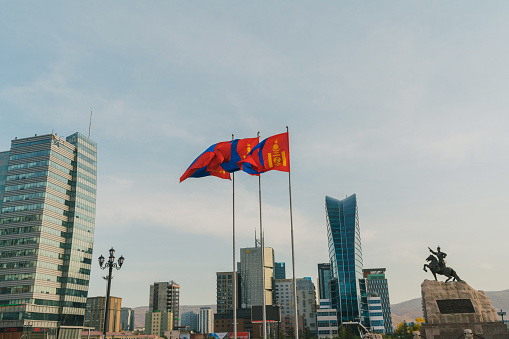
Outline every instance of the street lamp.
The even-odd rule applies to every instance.
[[[110,256],[107,262],[105,262],[105,258],[101,255],[98,259],[100,267],[103,270],[107,268],[109,269],[109,273],[107,277],[103,277],[108,280],[107,287],[106,303],[105,312],[105,316],[103,330],[103,339],[106,339],[107,328],[109,311],[110,293],[111,286],[112,272],[113,268],[116,268],[118,270],[121,268],[124,262],[125,258],[122,256],[118,259],[118,263],[114,263],[115,257],[114,255],[115,251],[112,247],[109,251]]]

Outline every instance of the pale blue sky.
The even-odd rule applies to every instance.
[[[90,109],[94,111],[92,137],[98,144],[98,193],[94,259],[112,246],[126,257],[125,267],[114,276],[112,294],[123,298],[123,306],[147,306],[150,282],[174,280],[181,284],[182,304],[215,304],[215,271],[231,270],[231,184],[216,178],[190,179],[179,185],[179,177],[195,157],[211,144],[235,137],[270,136],[290,127],[294,208],[298,276],[317,277],[317,263],[328,262],[324,197],[357,193],[365,267],[387,267],[392,303],[420,296],[420,283],[431,275],[421,271],[429,247],[441,246],[448,255],[448,263],[475,289],[500,290],[509,288],[507,267],[508,179],[508,75],[509,5],[506,1],[417,1],[349,2],[344,1],[214,2],[121,1],[109,2],[0,2],[0,150],[9,150],[11,138],[52,132],[65,136],[77,131],[87,135]],[[290,272],[288,177],[282,173],[266,173],[262,180],[266,245],[274,247],[277,261],[285,261]],[[251,246],[258,224],[257,179],[239,173],[237,183],[238,247]],[[105,288],[98,265],[94,261],[89,296],[104,294]]]

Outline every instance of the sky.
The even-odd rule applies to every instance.
[[[325,195],[341,199],[355,193],[357,197],[364,268],[386,267],[392,304],[420,296],[420,283],[433,277],[422,269],[430,247],[440,246],[448,254],[447,263],[475,289],[491,291],[509,289],[507,226],[509,218],[509,152],[508,115],[509,3],[505,1],[372,1],[184,2],[164,1],[10,2],[0,2],[0,150],[9,150],[11,139],[54,132],[63,137],[78,131],[87,136],[91,109],[93,113],[91,137],[98,145],[98,185],[94,259],[112,248],[125,257],[124,267],[113,275],[112,295],[122,297],[124,307],[148,306],[149,285],[155,281],[177,281],[181,287],[181,304],[215,304],[215,272],[232,270],[232,182],[211,177],[178,182],[181,175],[197,155],[216,142],[245,137],[268,136],[290,130],[293,211],[297,277],[310,277],[316,282],[318,263],[328,262],[325,208]],[[276,260],[286,262],[287,274],[291,278],[291,255],[288,174],[274,171],[262,175],[262,207],[266,246],[274,247]],[[258,179],[240,172],[235,176],[237,248],[252,246],[259,224]],[[89,296],[105,295],[106,286],[99,265],[93,260]]]

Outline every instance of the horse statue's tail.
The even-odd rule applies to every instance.
[[[456,281],[460,282],[462,281],[457,274],[454,269],[450,269],[452,270],[452,274]]]

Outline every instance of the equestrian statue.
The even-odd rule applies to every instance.
[[[436,252],[432,250],[432,249],[428,247],[429,250],[432,254],[425,260],[429,262],[424,265],[423,269],[426,273],[427,271],[426,267],[429,268],[435,279],[437,282],[437,274],[446,276],[447,278],[446,282],[452,279],[455,281],[462,281],[458,276],[455,271],[451,268],[446,266],[445,257],[448,255],[444,252],[441,252],[440,247],[438,247]]]

